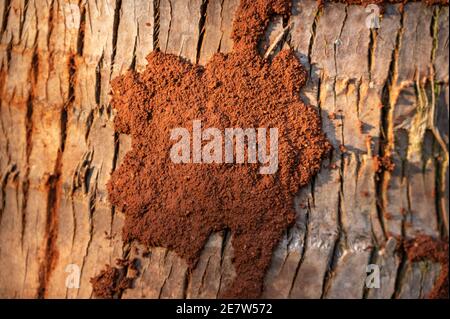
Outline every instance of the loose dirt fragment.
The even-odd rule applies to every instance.
[[[136,266],[136,260],[129,261],[129,260],[118,259],[116,263],[118,267],[111,267],[110,265],[106,265],[104,270],[103,270],[95,277],[90,279],[93,289],[93,295],[98,298],[111,299],[120,297],[120,296],[125,289],[131,288],[134,280],[138,273]]]
[[[441,240],[437,240],[429,236],[421,235],[416,238],[404,242],[404,250],[406,251],[407,257],[410,262],[426,261],[426,260],[437,263],[440,263],[441,267],[440,274],[427,298],[432,299],[449,299],[449,280],[448,276],[449,268],[449,245],[448,241]]]
[[[375,172],[380,173],[384,171],[392,172],[395,168],[395,164],[390,156],[379,156],[377,155],[372,158],[374,159],[373,164]]]

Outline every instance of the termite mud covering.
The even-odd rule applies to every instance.
[[[257,44],[272,15],[289,16],[291,1],[279,0],[244,1],[240,3],[233,27],[234,50],[228,54],[215,54],[205,67],[191,64],[176,56],[155,51],[148,56],[148,65],[143,73],[129,72],[112,82],[112,106],[116,109],[115,128],[119,133],[132,135],[132,147],[108,183],[109,200],[126,215],[123,236],[124,241],[136,240],[147,247],[161,246],[172,250],[186,260],[191,269],[195,266],[205,242],[211,233],[225,229],[231,230],[236,277],[223,297],[258,297],[261,293],[264,276],[270,263],[272,252],[282,234],[295,221],[294,197],[300,188],[308,183],[321,167],[321,162],[331,147],[321,130],[321,122],[317,111],[300,100],[299,91],[306,81],[306,73],[292,51],[282,51],[270,62],[258,55]],[[265,175],[259,173],[260,164],[199,164],[195,163],[181,164],[173,163],[169,155],[173,143],[170,139],[170,130],[179,127],[191,128],[193,120],[201,120],[203,128],[277,128],[279,132],[278,152],[279,166],[275,174]]]
[[[132,147],[108,183],[109,201],[126,215],[123,236],[125,242],[136,241],[146,247],[165,247],[174,251],[187,261],[190,271],[196,265],[203,247],[211,233],[227,229],[231,231],[236,277],[221,297],[253,298],[260,296],[265,273],[270,263],[272,253],[283,233],[295,220],[294,198],[300,188],[308,184],[321,167],[321,163],[332,147],[321,130],[321,122],[316,110],[301,101],[299,93],[306,80],[306,72],[291,50],[283,50],[270,61],[261,57],[256,48],[272,16],[281,15],[288,19],[291,9],[289,0],[242,0],[235,16],[232,37],[234,44],[232,52],[228,54],[216,53],[205,66],[194,65],[176,56],[155,51],[148,56],[148,64],[143,74],[132,71],[115,79],[112,84],[112,105],[116,111],[115,128],[118,133],[131,135]],[[169,154],[173,143],[170,138],[171,129],[181,127],[191,129],[194,120],[201,121],[203,128],[256,128],[260,127],[277,128],[279,132],[278,155],[278,170],[273,174],[259,174],[260,164],[199,163],[173,163]],[[111,296],[101,291],[108,288],[104,273],[92,279],[97,296]],[[365,1],[346,1],[355,4],[365,4]]]

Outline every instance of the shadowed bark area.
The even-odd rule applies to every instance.
[[[114,133],[113,122],[114,113],[109,103],[110,80],[129,69],[144,70],[146,63],[145,57],[155,48],[204,65],[215,52],[228,52],[232,49],[231,26],[239,0],[131,0],[68,1],[58,0],[9,0],[0,2],[0,268],[0,297],[90,298],[93,292],[89,279],[119,258],[138,259],[139,276],[132,287],[120,294],[121,298],[214,298],[231,283],[233,276],[231,234],[227,232],[215,233],[209,239],[193,272],[188,274],[186,263],[171,251],[156,247],[143,257],[141,248],[121,243],[123,216],[107,200],[106,183],[130,146],[130,137]],[[260,53],[271,59],[283,47],[292,47],[309,73],[309,79],[301,94],[304,101],[316,107],[322,116],[323,128],[334,147],[332,156],[309,186],[303,188],[296,200],[297,222],[284,236],[273,255],[271,268],[266,275],[263,297],[280,298],[423,298],[430,292],[440,272],[440,265],[431,261],[409,261],[405,254],[397,250],[399,238],[411,239],[421,234],[443,239],[448,236],[448,132],[449,110],[448,61],[448,7],[429,6],[419,3],[386,6],[378,29],[368,29],[365,24],[368,14],[363,6],[328,3],[320,8],[315,0],[294,0],[290,19],[274,18],[260,44]],[[380,265],[381,284],[379,289],[366,289],[367,264]],[[395,165],[394,171],[377,171],[377,156],[391,156]],[[66,284],[75,269],[79,271],[79,289]]]

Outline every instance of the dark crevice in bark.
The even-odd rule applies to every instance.
[[[448,238],[448,230],[445,222],[446,220],[446,210],[444,206],[445,204],[445,198],[449,196],[448,191],[446,188],[446,177],[449,163],[448,152],[448,145],[442,138],[435,127],[436,132],[433,132],[436,143],[436,151],[437,156],[434,158],[435,166],[435,183],[434,187],[436,211],[438,222],[439,231],[441,239],[445,239]],[[437,85],[437,88],[434,90],[435,98],[433,102],[437,109],[440,90],[444,89],[441,85]],[[432,114],[433,118],[436,115]]]
[[[181,298],[183,299],[187,299],[187,289],[188,289],[191,278],[191,273],[190,271],[186,271],[184,274],[182,285],[182,294]],[[172,264],[171,266],[171,271],[172,269]],[[206,270],[205,271],[206,273]]]
[[[6,203],[6,188],[11,175],[13,176],[17,174],[17,166],[14,164],[10,164],[7,169],[1,181],[1,191],[2,195],[1,200],[2,198],[0,209],[0,224],[1,226],[3,214]]]
[[[361,80],[357,80],[354,84],[356,89],[355,88],[356,99],[355,103],[356,109],[356,116],[359,122],[360,128],[360,132],[363,133],[363,122],[361,119],[361,91],[361,86],[362,82]],[[358,163],[359,165],[360,163],[360,157],[361,153],[357,152],[356,156]],[[348,95],[350,84],[351,83],[348,83],[346,89],[346,95]],[[368,153],[371,154],[371,150],[369,145]],[[356,172],[356,176],[358,176],[359,170]]]
[[[104,55],[104,53],[103,52],[97,64],[95,71],[95,102],[97,106],[101,108],[102,107],[101,102],[101,71],[103,67]]]
[[[391,156],[394,141],[390,139],[393,134],[391,131],[390,133],[392,122],[391,116],[393,111],[393,106],[390,105],[390,99],[392,92],[392,86],[395,80],[396,55],[397,56],[399,47],[398,46],[393,50],[388,73],[388,77],[381,91],[381,98],[382,106],[380,118],[380,128],[378,148],[378,154],[380,157]],[[387,212],[386,211],[384,200],[386,190],[384,186],[388,183],[391,172],[383,170],[382,172],[377,172],[375,176],[376,182],[376,195],[377,201],[376,206],[377,210],[377,214],[385,240],[388,236],[387,231],[387,227],[384,216]],[[398,32],[396,43],[399,45],[400,30]]]
[[[93,219],[95,211],[96,200],[97,192],[97,187],[98,171],[95,178],[95,179],[92,184],[93,184],[93,188],[91,189],[86,188],[89,194],[88,197],[89,229],[89,237],[83,257],[82,264],[80,270],[80,278],[82,278],[82,275],[85,268],[86,262],[87,257],[89,256],[89,252],[92,242],[94,234],[94,224]]]
[[[206,263],[204,272],[202,273],[201,282],[201,283],[197,291],[197,296],[200,296],[201,292],[203,289],[205,285],[205,278],[210,264],[211,256],[209,255]],[[188,284],[186,284],[183,290],[185,291],[184,296],[186,296],[186,295]],[[190,280],[190,276],[186,276],[187,279],[189,277]]]
[[[231,238],[231,233],[229,229],[225,229],[222,233],[222,243],[220,257],[220,269],[223,270],[224,268],[224,263],[223,265],[225,255],[225,251],[228,244]],[[216,298],[218,297],[222,289],[222,281],[223,273],[221,270],[219,281],[218,289],[217,293]]]
[[[408,159],[408,149],[406,149],[405,154],[401,154],[401,180],[405,183],[406,191],[407,207],[404,216],[401,221],[401,240],[406,237],[406,224],[408,217],[411,218],[411,209],[410,186],[408,182],[408,172],[409,168]],[[392,298],[398,298],[400,295],[404,277],[405,277],[408,266],[406,253],[402,249],[397,252],[399,256],[400,260],[396,275],[394,287],[394,293],[392,294]],[[394,53],[394,62],[392,80],[392,86],[398,84],[398,64],[399,54],[402,43],[404,28],[405,11],[402,7],[400,22],[400,28],[397,35]],[[396,142],[396,137],[402,143],[401,138],[405,139],[403,145],[409,145],[409,136],[407,131],[403,130],[400,137],[400,129],[396,133],[394,130],[393,123],[390,123],[389,131],[390,151],[395,150]],[[390,99],[391,117],[390,121],[393,122],[393,114],[397,100]]]
[[[344,19],[342,25],[340,29],[339,35],[337,39],[334,43],[334,51],[333,49],[334,57],[334,61],[335,75],[333,83],[334,103],[334,108],[336,111],[336,103],[337,99],[336,84],[338,76],[337,58],[337,54],[338,48],[340,44],[342,33],[348,17],[348,6],[346,6],[345,9],[345,14]],[[344,132],[344,119],[342,116],[341,121],[341,145],[345,145]],[[343,152],[340,152],[341,162],[341,190],[343,187],[343,172],[344,156]],[[347,85],[347,90],[348,88],[348,83]]]
[[[436,211],[437,228],[440,238],[443,239],[445,238],[445,230],[443,213],[441,209],[441,201],[443,197],[441,193],[441,173],[442,167],[439,157],[442,155],[439,155],[432,158],[433,165],[435,169],[434,172],[434,203]],[[439,143],[436,140],[432,134],[434,143],[433,144],[434,151],[433,149],[433,154],[440,154],[441,152]]]
[[[165,277],[163,282],[160,287],[157,298],[160,299],[162,298],[162,294],[165,286],[166,286],[167,281],[170,277],[172,273],[173,269],[173,262],[171,262],[170,265],[169,273]],[[169,253],[169,250],[168,249],[164,249],[164,254],[163,258],[164,262],[164,266],[165,266],[167,262],[167,258]],[[186,299],[184,295],[182,299]],[[183,289],[183,294],[185,291],[185,289]]]
[[[111,171],[113,172],[116,170],[118,163],[119,150],[120,146],[119,134],[118,132],[114,132],[114,150],[113,154],[112,167]],[[111,221],[110,225],[111,233],[112,234],[113,224],[114,226],[114,221],[116,213],[116,207],[112,205],[111,210]],[[128,252],[129,251],[123,250],[123,254],[127,254]],[[111,237],[110,241],[112,241],[112,235]]]
[[[20,239],[22,251],[23,249],[25,232],[27,219],[26,218],[26,212],[28,199],[30,180],[29,182],[30,166],[30,156],[32,149],[32,139],[33,123],[32,119],[33,109],[33,105],[32,101],[33,95],[31,94],[27,102],[27,106],[25,118],[26,140],[26,151],[25,149],[26,157],[26,164],[25,173],[22,184],[22,191],[23,193],[21,209],[21,241]]]
[[[77,221],[75,207],[73,195],[74,193],[74,188],[72,188],[70,196],[71,200],[70,201],[70,207],[72,215],[73,225],[73,231],[71,241],[71,254],[72,254],[76,236],[77,230]]]
[[[89,136],[91,128],[93,123],[94,115],[94,110],[92,109],[90,109],[88,115],[86,119],[86,124],[85,122],[86,129],[84,139],[85,137],[85,141],[87,144]]]
[[[401,291],[400,288],[401,288],[402,280],[405,274],[406,267],[407,261],[407,257],[405,253],[404,254],[403,249],[398,251],[398,253],[400,256],[400,263],[399,263],[396,275],[394,286],[394,291],[390,299],[395,298],[393,299],[398,298],[399,295]]]
[[[222,237],[221,254],[221,265],[222,267],[223,263],[225,252],[226,247],[228,243],[231,238],[231,232],[229,229],[225,229],[224,231],[223,229]]]
[[[200,57],[201,50],[203,42],[205,31],[205,27],[207,11],[209,0],[202,0],[202,3],[200,7],[200,17],[198,29],[199,34],[199,38],[197,44],[196,57],[196,61],[194,61],[198,64]]]
[[[54,6],[54,4],[55,0],[52,0],[50,4],[49,11],[49,18],[47,23],[48,27],[47,40],[47,47],[50,48],[50,39],[53,32],[54,24],[53,22],[55,13]]]
[[[133,45],[132,59],[129,68],[129,70],[136,71],[136,62],[137,54],[136,56],[137,49],[137,45],[139,33],[139,25],[138,27],[138,34],[135,38],[134,47]]]
[[[307,243],[309,236],[309,223],[311,208],[311,206],[314,206],[314,203],[311,203],[308,199],[308,205],[305,209],[305,231],[303,237],[303,247],[302,249],[300,258],[294,273],[294,277],[293,278],[288,292],[288,296],[290,296],[294,287],[299,271],[304,260],[306,250],[309,248]],[[285,262],[288,257],[286,255]],[[313,187],[313,185],[311,185],[311,190]],[[289,249],[289,243],[287,246],[288,246]],[[311,193],[313,192],[312,190]]]
[[[9,13],[11,9],[11,0],[3,0],[5,1],[4,6],[3,19],[0,31],[0,36],[4,36],[3,35],[6,30],[8,21]]]
[[[317,110],[322,122],[322,129],[324,129],[323,124],[323,115],[321,101],[320,97],[321,93],[321,87],[322,81],[321,77],[318,77],[317,82],[317,97],[316,95],[317,102]],[[318,177],[316,176],[315,175],[314,180]]]
[[[433,40],[433,44],[432,48],[431,57],[432,66],[434,66],[435,62],[436,51],[438,46],[438,40],[439,20],[440,9],[437,5],[434,9],[432,19],[430,26],[430,35],[432,36]]]
[[[110,228],[110,232],[109,237],[110,245],[113,246],[113,238],[114,240],[113,231],[114,222],[115,220],[116,210],[115,206],[112,206],[111,209],[111,217]]]
[[[118,157],[120,149],[119,133],[115,132],[114,135],[114,152],[112,166],[112,171],[114,172],[117,167],[118,161]]]
[[[7,64],[6,64],[7,66],[6,71],[10,69],[10,64],[12,56],[12,52],[13,46],[12,41],[7,44],[6,52]]]
[[[24,0],[24,7],[23,14],[21,14],[21,18],[22,18],[19,25],[19,39],[22,39],[23,30],[25,21],[27,14],[27,12],[29,8],[29,0]]]
[[[435,204],[437,208],[438,219],[439,225],[439,230],[441,239],[445,239],[448,238],[447,232],[447,228],[445,224],[445,214],[446,214],[445,210],[442,206],[446,196],[448,196],[445,186],[446,180],[445,172],[448,165],[448,159],[444,163],[441,158],[446,155],[441,152],[440,158],[435,159],[436,172],[435,179],[435,190],[436,194],[435,199]]]
[[[45,233],[45,246],[44,259],[39,268],[39,284],[37,294],[37,298],[45,298],[46,294],[47,286],[51,272],[55,262],[55,258],[57,253],[55,245],[57,232],[56,231],[57,221],[56,221],[58,198],[57,194],[58,190],[58,182],[59,176],[51,175],[47,183],[47,193],[48,191]],[[56,161],[56,166],[61,166],[60,154],[57,159],[60,159]],[[55,171],[61,168],[55,167]]]
[[[433,70],[433,78],[430,89],[431,93],[432,108],[431,113],[431,130],[436,142],[436,152],[438,156],[434,158],[435,174],[435,183],[434,187],[435,199],[436,213],[438,224],[438,228],[440,236],[443,240],[447,235],[447,230],[445,224],[445,212],[442,203],[446,195],[444,186],[445,182],[445,176],[444,174],[446,165],[448,165],[448,145],[443,139],[436,122],[436,115],[439,104],[439,96],[442,89],[442,84],[438,83],[435,70],[436,52],[438,48],[439,24],[439,17],[442,10],[437,6],[435,6],[430,28],[433,39],[433,44],[431,58],[431,62]]]
[[[330,255],[323,280],[322,287],[321,299],[325,297],[327,293],[331,283],[331,279],[334,271],[337,265],[340,255],[341,243],[343,243],[346,237],[344,231],[342,220],[342,200],[343,194],[342,190],[343,186],[342,176],[343,164],[343,159],[341,159],[340,174],[340,189],[338,194],[337,215],[337,231],[338,235],[336,237],[333,245],[331,249]],[[333,160],[333,154],[331,154],[329,159]],[[338,154],[335,155],[343,157]]]
[[[223,33],[224,35],[223,26],[223,14],[224,0],[221,0],[220,9],[220,29],[221,33],[218,46],[217,52],[221,52],[222,47]]]
[[[403,249],[397,253],[399,253],[401,259],[396,278],[394,291],[393,298],[398,298],[400,295],[403,282],[403,278],[405,277],[407,268],[410,264],[407,261],[407,256]],[[410,218],[412,218],[411,213],[412,209],[411,205],[410,188],[409,182],[406,187],[406,191],[407,203],[408,207],[407,210]],[[406,180],[409,173],[408,171],[409,167],[407,158],[404,158],[402,162],[403,167],[402,179]],[[402,232],[401,237],[402,239],[406,238],[405,222],[403,219],[402,224]]]
[[[308,54],[309,74],[309,78],[313,77],[312,76],[312,72],[313,68],[311,61],[312,52],[314,45],[316,37],[317,31],[317,27],[319,20],[320,15],[322,11],[322,9],[321,8],[317,8],[311,29],[311,36],[308,48]],[[320,101],[320,97],[319,95],[318,101]]]
[[[80,7],[80,24],[77,39],[77,53],[80,57],[81,56],[83,55],[84,45],[85,36],[86,20],[86,6],[87,5],[83,4]]]
[[[89,238],[86,247],[83,257],[82,263],[80,269],[80,278],[82,278],[83,272],[85,267],[86,261],[92,241],[93,237],[93,221],[92,221],[94,210],[92,206],[92,199],[90,196],[89,201]]]
[[[343,239],[340,230],[338,230],[338,235],[335,241],[333,246],[331,248],[330,255],[325,272],[324,279],[323,277],[322,289],[320,299],[321,299],[325,298],[329,288],[330,288],[332,275],[335,269],[340,256],[340,246]],[[340,204],[340,199],[339,202]]]
[[[154,0],[153,5],[154,20],[153,37],[153,50],[158,50],[160,49],[159,42],[160,20],[160,0]]]
[[[113,172],[116,170],[118,163],[118,158],[120,145],[119,134],[118,132],[114,132],[114,149],[112,163],[112,167],[111,171]],[[114,221],[116,213],[116,207],[112,205],[111,212],[111,221],[110,225],[111,233],[112,234],[113,224],[114,226]],[[122,254],[125,255],[129,253],[129,251],[124,249],[122,249]],[[110,242],[112,239],[112,235],[111,237]]]
[[[120,13],[122,4],[122,0],[116,0],[115,7],[113,24],[112,37],[112,48],[111,61],[111,65],[110,74],[112,75],[113,71],[113,67],[115,62],[115,58],[117,49],[118,33],[119,24],[120,18]]]

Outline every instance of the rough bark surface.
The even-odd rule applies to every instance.
[[[216,233],[211,236],[194,271],[188,274],[186,263],[173,253],[161,248],[153,248],[144,258],[137,247],[121,244],[123,215],[108,203],[105,184],[130,146],[129,137],[116,134],[113,128],[114,113],[109,104],[110,80],[130,68],[144,69],[146,55],[156,48],[182,56],[191,61],[205,64],[213,53],[231,51],[230,31],[238,0],[87,0],[5,0],[0,2],[0,269],[0,297],[88,298],[92,296],[91,278],[118,258],[140,256],[140,276],[121,298],[215,298],[234,277],[229,233]],[[448,236],[448,193],[449,189],[448,152],[449,92],[448,80],[449,8],[419,4],[387,5],[379,29],[367,29],[365,22],[368,14],[364,7],[333,3],[320,8],[315,0],[295,0],[290,21],[274,18],[260,46],[262,54],[273,55],[282,46],[293,48],[311,76],[301,94],[304,101],[317,107],[322,117],[324,130],[335,148],[332,157],[311,184],[303,189],[296,200],[297,224],[285,234],[273,256],[272,264],[265,281],[264,297],[285,298],[420,298],[426,296],[440,272],[440,265],[426,261],[412,262],[396,250],[398,237],[413,238],[420,233],[442,239]],[[381,265],[381,288],[365,289],[366,267],[369,263]],[[391,155],[396,169],[377,173],[374,168],[376,155]],[[67,279],[73,269],[80,269],[80,288],[67,288]]]

